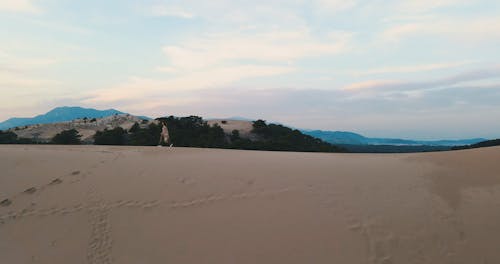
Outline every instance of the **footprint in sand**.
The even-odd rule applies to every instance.
[[[160,201],[158,200],[154,200],[150,201],[147,201],[142,203],[141,206],[144,209],[150,209],[159,205],[160,203]]]
[[[62,180],[58,178],[54,179],[50,184],[50,185],[54,185],[62,183]]]
[[[362,230],[360,229],[364,226],[359,222],[355,222],[348,226],[349,229],[355,231]]]
[[[12,201],[9,199],[5,199],[0,202],[0,206],[8,206],[12,204]]]
[[[36,192],[38,190],[34,187],[32,187],[27,189],[23,192],[27,194],[32,194]]]
[[[80,171],[74,171],[70,174],[73,175],[79,175],[80,173]]]

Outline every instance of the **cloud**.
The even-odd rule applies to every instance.
[[[161,16],[176,17],[186,19],[191,19],[195,17],[196,16],[192,13],[187,11],[179,7],[171,6],[157,5],[152,7],[151,11],[152,15],[157,16]]]
[[[348,71],[349,74],[356,75],[375,75],[382,74],[407,73],[411,73],[431,71],[437,70],[454,68],[466,65],[472,63],[472,61],[463,61],[461,62],[434,63],[427,64],[415,65],[404,66],[386,67],[379,67],[374,69],[364,70],[360,70],[356,71],[354,70]]]
[[[349,84],[341,89],[347,91],[359,92],[369,90],[383,90],[381,91],[396,90],[405,91],[412,90],[433,89],[445,86],[451,86],[469,82],[500,78],[500,66],[491,66],[493,67],[473,71],[463,72],[463,73],[431,81],[411,81],[389,80],[371,80]]]
[[[41,9],[36,6],[29,0],[3,0],[1,1],[0,2],[0,12],[5,12],[26,13],[32,13],[36,14],[41,12]]]
[[[26,75],[16,73],[2,72],[0,70],[0,85],[2,89],[9,90],[14,90],[19,89],[23,87],[44,87],[58,84],[59,82],[55,80],[26,76]]]
[[[304,5],[299,1],[273,0],[275,1],[257,0],[253,1],[235,0],[231,1],[225,0],[199,1],[195,0],[170,0],[168,4],[164,3],[153,5],[147,5],[140,9],[145,10],[149,15],[175,17],[185,19],[191,19],[196,18],[196,20],[202,22],[204,29],[211,28],[250,28],[254,27],[258,28],[267,29],[271,28],[278,29],[285,29],[290,30],[307,24],[297,11]]]
[[[358,4],[358,1],[352,0],[316,0],[315,3],[317,7],[318,11],[323,12],[335,13],[348,10],[354,7]]]
[[[167,2],[169,4],[147,5],[148,13],[158,16],[171,16],[183,18],[195,18],[203,23],[203,28],[206,29],[220,28],[261,29],[267,30],[271,29],[288,31],[309,26],[309,21],[303,15],[303,10],[310,10],[315,16],[330,17],[334,14],[350,10],[357,5],[358,0],[323,0],[301,1],[275,0],[271,1],[265,0],[256,0],[252,1],[238,0],[224,0],[201,1],[191,0],[172,0]]]
[[[426,19],[416,21],[402,22],[391,26],[384,30],[380,35],[380,40],[387,42],[397,42],[409,37],[417,37],[424,38],[432,36],[439,37],[451,38],[457,41],[468,42],[475,42],[487,40],[489,41],[500,38],[500,17],[477,17],[471,18],[453,17],[440,15],[438,16],[426,17]]]
[[[298,59],[332,55],[347,51],[351,34],[344,32],[333,34],[324,40],[320,40],[312,37],[307,30],[298,30],[296,31],[274,31],[249,35],[240,33],[229,33],[211,34],[186,41],[179,45],[171,45],[163,47],[163,51],[172,67],[184,70],[193,70],[206,68],[229,63],[233,63],[249,61],[260,63],[268,63],[272,62],[276,63],[291,62]]]
[[[174,67],[158,67],[157,66],[156,71],[166,73],[172,74],[174,73],[178,73],[178,69],[177,71]]]
[[[404,84],[404,82],[392,80],[370,80],[368,81],[358,82],[350,84],[344,87],[342,90],[355,91],[359,90],[374,89],[378,89],[382,87],[386,88],[387,87],[392,87]]]
[[[43,70],[59,62],[53,58],[33,57],[17,56],[7,52],[0,50],[0,76],[3,78],[0,78],[0,83],[4,84],[4,85],[8,83],[12,84],[16,83],[21,84],[26,84],[30,83],[31,85],[36,84],[36,80],[32,81],[30,76],[36,71]]]
[[[287,74],[297,70],[293,63],[299,59],[333,55],[347,50],[347,44],[350,39],[350,34],[343,32],[334,32],[323,39],[318,39],[311,36],[307,30],[299,30],[295,31],[274,31],[252,35],[246,35],[238,32],[234,33],[207,34],[203,36],[185,41],[177,45],[166,46],[162,49],[170,65],[155,68],[157,72],[167,73],[169,78],[156,78],[134,77],[122,84],[89,93],[89,98],[85,100],[85,103],[123,102],[133,98],[148,100],[154,95],[209,89],[219,89],[239,81]],[[144,94],[148,94],[148,98],[144,98]],[[174,102],[176,98],[169,98]]]
[[[14,72],[20,72],[37,69],[42,69],[49,66],[56,64],[59,60],[48,58],[17,58],[19,57],[14,58],[10,56],[2,56],[0,53],[0,72],[7,72],[5,71]]]
[[[84,101],[87,103],[107,103],[126,101],[131,99],[140,101],[147,103],[148,98],[157,96],[164,97],[170,97],[167,95],[174,93],[181,93],[195,90],[212,89],[216,89],[227,85],[239,80],[249,78],[270,76],[283,74],[292,72],[295,69],[291,67],[273,66],[249,65],[240,65],[242,66],[225,67],[221,67],[183,75],[167,79],[152,79],[137,77],[131,78],[124,84],[113,87],[92,92],[88,94],[89,98]],[[176,98],[169,98],[173,103]]]
[[[472,0],[407,0],[398,2],[397,6],[397,10],[401,13],[419,13],[428,12],[437,9],[449,7],[460,6],[465,6],[469,4],[473,4],[475,2]]]
[[[392,42],[400,41],[402,38],[407,36],[411,34],[414,34],[422,30],[424,26],[423,24],[413,23],[409,23],[405,24],[399,24],[391,27],[382,32],[381,36],[382,40]]]
[[[200,98],[194,94],[201,91],[218,90],[233,86],[239,82],[255,79],[288,74],[298,70],[296,65],[299,60],[329,56],[349,51],[352,33],[343,31],[330,31],[324,34],[311,34],[307,28],[302,26],[289,30],[282,30],[271,27],[263,29],[258,26],[254,27],[247,26],[243,29],[234,27],[229,30],[208,30],[202,34],[181,40],[169,45],[162,46],[162,51],[165,56],[165,63],[153,69],[157,73],[155,78],[139,76],[132,77],[120,84],[85,93],[82,103],[88,105],[123,105],[132,111],[153,111],[157,108],[190,105],[194,110],[195,102]],[[157,9],[157,14],[171,15],[176,11],[188,10],[181,5],[176,9]],[[208,11],[202,12],[196,9],[200,5],[193,5],[193,12],[202,19],[206,19],[211,16]],[[248,26],[247,22],[258,22],[250,10],[247,14],[247,9],[240,9],[252,19],[235,23]],[[231,10],[235,12],[223,12],[218,16],[227,16],[222,20],[231,21],[230,13],[235,14],[238,10]],[[264,8],[258,17],[269,12],[274,14],[278,9],[272,9],[272,12]],[[273,18],[281,22],[288,22],[290,18],[280,21],[282,16]],[[260,8],[262,4],[257,4],[256,8]],[[166,75],[159,76],[162,72]],[[244,15],[241,19],[246,20]]]
[[[44,29],[49,29],[56,30],[62,32],[72,33],[74,34],[89,35],[95,33],[95,31],[85,26],[79,26],[73,25],[70,23],[64,23],[52,22],[48,20],[42,19],[27,19],[25,20],[30,22],[35,26]]]
[[[56,98],[61,95],[65,91],[60,89],[61,82],[47,75],[47,69],[56,64],[58,60],[48,57],[31,57],[25,54],[21,56],[14,54],[10,51],[0,50],[0,85],[2,92],[2,97],[0,97],[0,104],[4,108],[9,108],[17,113],[23,113],[28,109],[35,107],[44,98]],[[3,112],[5,118],[9,117],[9,112]]]
[[[6,97],[10,92],[29,87],[40,87],[54,85],[58,83],[58,81],[48,79],[44,77],[40,77],[39,71],[57,63],[56,59],[49,58],[23,57],[15,56],[9,53],[0,50],[0,87],[4,88],[8,91]]]

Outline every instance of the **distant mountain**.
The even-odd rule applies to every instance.
[[[50,111],[45,114],[39,115],[32,118],[11,118],[5,121],[0,123],[0,130],[5,130],[11,128],[24,126],[28,125],[39,124],[45,124],[63,122],[85,117],[90,118],[100,118],[110,116],[117,114],[124,114],[124,113],[114,109],[102,110],[98,110],[89,108],[75,107],[57,107]]]
[[[352,132],[338,131],[329,131],[313,130],[311,131],[302,131],[303,133],[314,137],[319,138],[327,142],[334,142],[337,144],[361,145],[369,144],[368,139],[361,135]]]
[[[369,138],[353,132],[335,131],[331,131],[311,130],[313,131],[303,130],[303,133],[323,140],[330,143],[344,145],[384,145],[407,146],[420,146],[424,145],[429,146],[456,146],[469,145],[484,141],[488,139],[479,138],[458,140],[432,140],[428,141],[424,140],[409,140],[405,139],[383,138]]]

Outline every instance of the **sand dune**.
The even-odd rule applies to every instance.
[[[179,148],[76,146],[0,146],[0,263],[23,263],[318,263],[500,263],[500,147],[452,152],[392,155],[292,153]]]
[[[127,114],[122,114],[118,115],[114,115],[96,119],[95,121],[90,121],[93,119],[77,119],[70,121],[55,123],[28,125],[28,126],[9,129],[9,131],[14,132],[19,137],[33,139],[37,141],[46,142],[50,141],[55,135],[65,130],[76,129],[82,137],[82,141],[91,143],[94,141],[93,137],[97,131],[102,131],[106,129],[112,129],[118,127],[128,130],[137,122],[142,126],[146,126],[155,121],[149,120],[145,121],[141,118]]]
[[[231,134],[233,130],[238,130],[240,134],[240,136],[247,138],[254,138],[254,134],[253,136],[251,132],[253,129],[253,122],[251,121],[235,120],[225,119],[227,120],[219,119],[211,119],[213,120],[208,120],[207,123],[211,126],[212,126],[216,124],[220,126],[224,131],[225,133],[230,135]]]

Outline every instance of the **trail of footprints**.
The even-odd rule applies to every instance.
[[[88,212],[90,219],[91,232],[87,252],[87,262],[90,264],[109,264],[113,263],[111,255],[113,244],[111,233],[112,226],[109,217],[111,211],[117,209],[129,209],[136,208],[146,210],[165,205],[167,209],[174,210],[184,209],[204,206],[218,202],[240,200],[255,198],[271,197],[293,190],[290,188],[286,188],[271,190],[263,190],[251,192],[227,194],[215,194],[196,198],[188,200],[174,201],[151,200],[147,201],[135,200],[119,200],[111,202],[104,201],[93,186],[89,184],[88,203],[78,203],[72,206],[66,207],[53,207],[41,209],[36,208],[36,204],[32,203],[27,207],[17,211],[11,211],[6,214],[0,216],[0,228],[7,223],[30,217],[37,217],[64,216],[84,211]],[[20,194],[33,194],[45,189],[53,185],[61,184],[62,180],[58,178],[39,188],[31,187]],[[7,202],[2,201],[2,206],[9,206],[12,202],[9,198]],[[83,175],[79,171],[75,171],[70,174],[73,176]]]
[[[365,240],[365,249],[368,257],[365,263],[376,264],[391,264],[396,263],[391,253],[391,249],[400,247],[404,243],[412,243],[414,248],[410,253],[413,261],[408,263],[430,263],[432,260],[425,256],[423,245],[419,245],[418,241],[418,237],[426,236],[427,230],[416,230],[412,233],[404,235],[397,235],[389,228],[381,225],[381,221],[374,217],[363,217],[356,213],[356,209],[346,203],[345,198],[339,191],[327,186],[309,186],[308,190],[311,195],[318,196],[323,193],[327,195],[318,198],[322,199],[322,205],[328,210],[332,210],[332,214],[344,216],[347,230],[360,234]],[[463,225],[456,216],[453,210],[445,210],[446,206],[441,204],[432,197],[428,197],[426,201],[430,206],[427,226],[434,226],[438,224],[450,228],[456,232],[458,237],[457,241],[451,243],[436,237],[434,238],[437,245],[437,257],[444,259],[448,261],[458,252],[460,246],[468,242],[466,236],[463,230]]]
[[[96,190],[94,186],[90,185],[89,196],[90,206],[88,209],[90,216],[91,233],[88,247],[87,258],[89,264],[112,264],[111,253],[112,249],[111,228],[109,217],[109,212],[110,210]]]
[[[5,200],[0,201],[0,207],[7,207],[11,205],[19,196],[29,194],[38,194],[50,187],[56,185],[63,183],[63,179],[59,178],[55,178],[47,184],[41,186],[35,187],[31,187],[23,191],[18,193],[12,197],[4,199]],[[75,170],[65,176],[70,177],[68,182],[71,184],[79,182],[84,179],[90,174],[86,172],[82,174],[80,170]],[[101,161],[89,167],[94,169],[106,163],[105,161]],[[114,162],[119,156],[118,154],[113,160]]]
[[[18,211],[12,211],[0,216],[0,229],[3,224],[28,217],[45,217],[59,215],[69,215],[83,211],[87,211],[90,215],[91,235],[88,247],[87,261],[91,264],[109,264],[113,263],[111,256],[113,241],[111,237],[111,225],[109,217],[111,211],[117,209],[137,208],[146,210],[165,205],[169,210],[177,210],[204,206],[219,202],[257,198],[270,197],[291,191],[291,188],[287,188],[240,193],[226,194],[214,194],[187,200],[175,201],[153,200],[146,201],[140,200],[120,200],[109,202],[103,201],[91,185],[89,193],[89,202],[76,204],[68,207],[54,207],[42,209],[37,209],[34,203]],[[315,192],[318,187],[309,186],[308,190],[311,194],[324,193],[328,194],[324,202],[324,206],[331,209],[335,212],[344,215],[348,229],[365,237],[367,253],[369,257],[366,263],[383,264],[390,264],[395,262],[389,252],[391,247],[397,246],[400,239],[388,230],[377,226],[376,219],[359,219],[349,206],[343,203],[342,194],[332,190]],[[19,195],[30,195],[39,193],[47,188],[63,183],[63,179],[57,178],[47,184],[39,187],[31,187],[8,199],[0,201],[0,207],[9,207]],[[78,181],[86,177],[86,173],[74,171],[68,175],[74,178],[70,183]],[[432,218],[448,222],[445,215],[436,215],[436,212],[432,212]],[[453,251],[452,248],[446,248],[443,253]]]
[[[376,219],[358,217],[354,209],[345,202],[346,199],[343,193],[337,189],[327,185],[317,186],[309,185],[307,191],[314,196],[321,200],[321,204],[325,210],[331,210],[332,215],[339,215],[343,216],[347,229],[352,232],[358,233],[364,238],[366,255],[368,256],[364,263],[375,264],[393,264],[394,262],[393,257],[389,254],[390,248],[397,246],[398,242],[398,238],[390,231],[378,225]]]
[[[14,195],[10,198],[7,198],[1,201],[0,202],[0,206],[4,207],[8,207],[9,206],[18,198],[22,195],[27,195],[38,194],[42,192],[46,189],[59,184],[63,183],[63,180],[60,178],[55,178],[48,183],[41,186],[35,187],[31,187],[25,190]],[[80,174],[80,171],[74,171],[69,174],[71,176],[76,176],[81,175],[79,178],[87,176],[84,174]],[[81,179],[74,179],[70,182],[72,183],[76,181],[78,181]]]
[[[158,200],[140,201],[142,200],[119,200],[107,203],[102,201],[98,202],[94,201],[88,204],[79,203],[75,205],[67,207],[53,207],[42,209],[37,209],[32,205],[17,211],[11,211],[6,214],[0,216],[0,224],[6,223],[6,222],[34,216],[42,217],[58,215],[67,215],[85,210],[92,212],[103,210],[110,211],[108,210],[123,208],[133,208],[150,209],[158,206],[162,203],[166,203],[170,209],[178,209],[202,206],[217,202],[248,199],[260,197],[265,197],[272,196],[291,191],[291,188],[284,188],[275,190],[241,193],[229,195],[217,194],[201,197],[189,200],[176,201],[172,202],[166,202]]]

